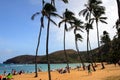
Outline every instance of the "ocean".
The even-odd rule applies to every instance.
[[[17,71],[18,72],[22,70],[23,71],[26,73],[30,73],[35,72],[35,65],[33,64],[0,64],[0,74],[3,74],[5,70],[7,75],[9,73],[13,70],[11,69],[13,69]],[[51,70],[60,69],[61,68],[65,68],[66,66],[66,64],[50,64]],[[38,68],[42,70],[43,71],[47,71],[47,69],[48,71],[47,64],[38,64]],[[79,63],[73,63],[71,64],[68,65],[72,68],[75,68],[77,66],[83,66]],[[87,63],[84,65],[89,65]]]

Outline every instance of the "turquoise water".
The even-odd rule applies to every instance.
[[[13,69],[17,71],[18,73],[21,69],[22,70],[29,73],[34,72],[35,72],[35,65],[33,64],[0,64],[0,74],[1,74],[5,73],[3,72],[6,71],[6,73],[10,73],[12,70]],[[65,68],[66,66],[66,64],[51,64],[50,67],[51,65],[51,70],[62,68]],[[47,64],[38,64],[38,68],[39,68],[43,71],[47,71]],[[75,68],[76,66],[81,65],[80,63],[76,63],[74,64],[70,64],[68,65],[72,68]],[[86,63],[86,65],[87,65],[87,64]]]

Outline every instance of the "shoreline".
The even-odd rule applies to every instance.
[[[114,64],[105,64],[106,69],[105,67],[105,69],[101,69],[101,65],[100,65],[95,69],[98,71],[93,72],[93,70],[91,75],[88,75],[88,71],[87,70],[83,71],[80,67],[80,71],[79,71],[76,69],[69,70],[71,71],[70,73],[66,73],[60,74],[59,72],[55,71],[51,71],[51,74],[52,80],[110,80],[106,78],[116,77],[116,75],[118,79],[120,76],[120,66],[116,66],[116,68]],[[13,76],[14,80],[48,80],[48,75],[47,71],[45,72],[40,72],[38,73],[38,77],[36,78],[34,77],[35,73],[27,73],[19,75],[15,75]]]

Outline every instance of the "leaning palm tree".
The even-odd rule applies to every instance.
[[[43,18],[44,20],[44,15],[42,15],[40,20],[41,24],[38,37],[38,41],[37,45],[36,50],[35,63],[35,77],[38,77],[37,68],[37,61],[38,51],[40,43],[41,34],[42,30],[42,28],[44,28],[43,20],[44,22]],[[34,20],[34,17],[40,14],[40,12],[36,12],[36,13],[32,15],[31,19]],[[42,0],[42,8],[44,5],[44,0]]]
[[[71,28],[70,26],[69,30],[74,29],[75,39],[75,44],[77,52],[78,55],[83,67],[83,70],[85,70],[85,65],[79,52],[79,50],[77,42],[78,40],[82,41],[82,36],[79,34],[77,34],[77,30],[78,31],[84,32],[82,31],[83,27],[83,25],[82,27],[83,22],[75,18],[74,19],[72,23],[71,21]]]
[[[66,52],[65,42],[66,32],[67,30],[68,32],[67,23],[71,24],[70,23],[70,21],[73,19],[74,13],[66,9],[66,10],[63,14],[63,20],[59,22],[59,28],[63,22],[64,24],[64,35],[63,42],[64,48],[64,52],[66,59],[68,71],[68,73],[70,73],[69,66],[69,62],[68,64],[69,60],[68,62],[68,56]]]
[[[107,18],[108,17],[102,17],[103,14],[105,14],[105,7],[99,5],[98,7],[97,5],[95,9],[94,7],[93,13],[93,17],[94,15],[93,21],[94,19],[96,23],[97,33],[98,47],[98,51],[99,49],[98,53],[100,50],[100,46],[99,35],[98,23],[99,21],[106,24],[108,23],[105,21]],[[105,67],[102,61],[101,59],[101,61],[102,69],[106,68]],[[101,57],[102,57],[102,56],[101,55]]]
[[[75,43],[77,52],[79,56],[79,60],[80,58],[82,65],[84,71],[85,69],[85,65],[80,54],[79,48],[78,47],[78,43],[76,42],[81,41],[82,41],[82,36],[80,34],[76,33],[75,34]]]

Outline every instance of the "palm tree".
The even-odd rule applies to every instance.
[[[78,40],[81,41],[82,41],[82,36],[79,34],[77,34],[77,30],[78,31],[84,32],[82,31],[83,27],[83,25],[82,27],[83,22],[75,18],[74,19],[72,23],[71,21],[71,28],[70,26],[69,30],[74,29],[75,39],[75,44],[77,52],[78,55],[83,67],[83,70],[85,70],[85,65],[79,52],[79,50],[77,42]]]
[[[56,9],[52,4],[48,3],[46,3],[43,8],[41,12],[43,16],[45,16],[48,20],[47,30],[47,34],[46,38],[47,36],[46,41],[46,54],[48,66],[48,72],[49,80],[51,80],[50,67],[50,62],[48,52],[48,47],[49,37],[49,33],[50,23],[51,21],[54,25],[58,25],[51,19],[51,16],[55,16],[60,17],[59,15],[55,13]]]
[[[102,2],[101,1],[93,0],[88,0],[88,3],[86,4],[85,5],[86,8],[80,11],[79,14],[79,15],[83,14],[81,15],[85,16],[85,20],[88,22],[85,24],[85,28],[87,33],[87,53],[90,61],[89,47],[89,41],[90,43],[89,36],[89,30],[92,29],[92,23],[94,23],[90,21],[92,12],[96,5],[98,5]],[[96,71],[93,65],[92,66],[94,71]],[[91,53],[91,55],[92,55],[92,54]],[[92,62],[91,63],[92,65]]]
[[[80,54],[77,41],[80,40],[78,41],[82,41],[82,36],[80,34],[76,33],[75,34],[75,42],[77,53],[79,57],[79,60],[80,58],[82,65],[84,71],[85,69],[85,65]]]
[[[80,11],[79,14],[81,17],[81,13],[85,18],[85,20],[89,22],[90,18],[91,20],[91,15],[93,10],[97,5],[101,4],[101,1],[95,0],[88,0],[88,3],[86,4],[85,5],[86,8]]]
[[[38,51],[40,43],[41,34],[42,30],[43,27],[44,29],[43,18],[44,20],[44,15],[42,15],[40,20],[41,22],[41,24],[38,37],[38,41],[37,45],[36,50],[35,63],[35,77],[38,77],[37,68],[37,61]],[[36,12],[36,13],[32,15],[31,19],[34,20],[34,17],[40,14],[40,12]],[[44,5],[44,0],[42,0],[42,8]]]
[[[103,35],[101,37],[101,41],[102,47],[101,45],[102,56],[106,57],[102,59],[106,60],[104,59],[106,58],[108,59],[105,61],[109,61],[109,56],[111,54],[105,54],[108,53],[110,51],[111,43],[110,36],[109,38],[109,33],[107,31],[103,31]],[[107,58],[107,57],[108,57],[108,58]]]
[[[64,52],[66,59],[68,71],[68,73],[70,73],[69,66],[69,65],[68,61],[69,63],[68,58],[66,51],[65,44],[66,31],[68,31],[67,24],[68,22],[70,25],[70,21],[73,19],[74,13],[66,9],[66,10],[63,14],[63,20],[59,22],[59,28],[63,22],[64,24],[64,35],[63,42],[64,48]]]
[[[88,22],[90,23],[85,23],[85,26],[84,26],[87,33],[87,49],[88,59],[90,62],[94,71],[96,71],[95,67],[93,65],[93,61],[92,52],[90,55],[89,49],[89,47],[91,51],[90,41],[89,36],[89,30],[92,29],[93,29],[92,22]]]
[[[97,5],[95,9],[94,7],[93,14],[94,18],[92,19],[96,21],[97,34],[98,46],[98,51],[99,49],[98,53],[100,51],[100,47],[99,34],[98,23],[99,21],[106,24],[108,23],[105,21],[107,18],[108,17],[101,17],[104,13],[105,15],[105,7],[99,5],[98,7]],[[106,68],[105,67],[102,61],[101,59],[101,61],[102,69]],[[102,57],[102,56],[101,55],[101,57]]]

